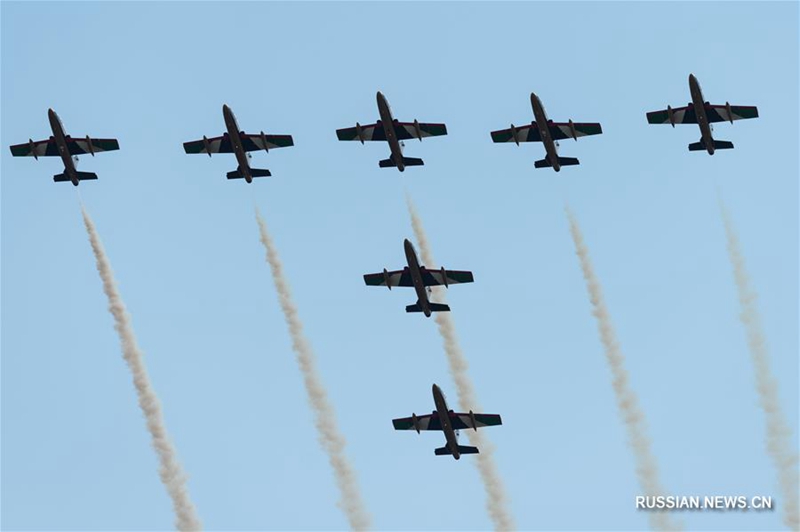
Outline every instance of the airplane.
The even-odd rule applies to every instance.
[[[404,171],[406,166],[420,166],[425,164],[421,158],[403,157],[403,140],[418,138],[421,142],[423,137],[440,136],[447,134],[446,124],[433,123],[420,123],[415,119],[413,123],[401,122],[393,118],[389,105],[384,95],[378,90],[377,95],[377,102],[380,119],[376,124],[362,125],[357,122],[355,127],[338,129],[337,136],[340,141],[348,141],[359,140],[363,145],[365,141],[387,141],[391,151],[389,159],[379,161],[379,168],[396,167],[400,172]]]
[[[9,146],[13,156],[33,156],[37,161],[39,156],[60,156],[65,166],[64,173],[55,175],[54,182],[72,182],[73,186],[78,186],[81,180],[96,180],[98,176],[94,173],[77,171],[75,164],[78,155],[89,153],[93,156],[98,152],[118,150],[119,146],[117,139],[104,139],[90,138],[87,134],[85,138],[77,139],[65,134],[63,125],[55,112],[52,108],[48,110],[48,117],[53,135],[49,139],[35,142],[30,138],[28,143]]]
[[[575,123],[571,119],[566,123],[557,123],[547,117],[546,113],[539,97],[532,91],[530,98],[535,120],[529,125],[516,127],[512,123],[510,128],[491,132],[492,139],[495,143],[514,142],[519,146],[519,142],[543,142],[546,152],[545,158],[534,162],[535,168],[551,167],[558,173],[562,166],[579,165],[579,159],[570,157],[559,157],[557,152],[558,140],[572,138],[576,141],[578,137],[602,134],[602,129],[600,123]]]
[[[661,110],[647,113],[647,119],[649,124],[663,124],[670,123],[674,129],[675,124],[698,124],[701,132],[701,138],[699,142],[689,144],[688,148],[691,152],[705,150],[712,156],[717,149],[734,149],[733,142],[714,140],[712,134],[713,128],[711,124],[715,122],[730,121],[732,125],[734,120],[754,118],[758,117],[757,106],[731,106],[727,101],[725,105],[711,105],[708,101],[704,101],[702,92],[696,77],[690,73],[689,78],[689,84],[692,101],[688,103],[687,107],[673,108],[669,105],[666,110]]]
[[[192,154],[207,153],[210,158],[212,153],[234,153],[238,163],[237,170],[227,173],[227,179],[237,179],[244,178],[247,183],[251,183],[254,177],[271,177],[271,172],[266,169],[251,168],[249,162],[249,152],[253,151],[264,150],[293,146],[293,139],[291,135],[268,135],[262,131],[258,134],[247,134],[239,128],[234,115],[229,106],[223,104],[223,115],[227,131],[222,136],[209,139],[205,136],[200,140],[187,142],[183,144],[186,154]]]
[[[393,419],[394,430],[415,430],[419,433],[423,430],[442,430],[446,439],[445,446],[435,449],[435,455],[452,455],[454,459],[458,460],[462,454],[479,454],[478,447],[458,445],[458,429],[472,429],[476,431],[481,427],[494,426],[502,424],[501,416],[493,414],[476,414],[471,410],[467,413],[456,413],[452,410],[448,410],[445,398],[439,387],[434,383],[432,389],[436,409],[429,415],[416,416],[413,412],[410,418]]]
[[[406,307],[406,313],[423,312],[429,318],[432,312],[450,311],[450,307],[445,304],[434,303],[429,301],[430,287],[443,285],[448,288],[450,284],[469,283],[474,281],[472,271],[461,271],[447,270],[443,267],[438,270],[429,270],[419,264],[416,253],[409,239],[404,239],[404,249],[408,265],[403,270],[389,271],[384,268],[383,273],[365,274],[364,279],[367,286],[386,286],[391,290],[392,286],[414,287],[418,298],[417,303]]]

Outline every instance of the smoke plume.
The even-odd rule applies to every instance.
[[[768,453],[777,470],[783,502],[784,522],[792,531],[800,529],[798,482],[798,455],[792,450],[791,431],[787,424],[779,402],[778,384],[771,370],[769,356],[758,310],[756,306],[757,295],[751,286],[738,238],[726,208],[720,199],[720,207],[727,239],[727,248],[732,266],[741,309],[740,319],[745,328],[755,375],[756,385],[761,405],[766,417],[766,444]]]
[[[467,435],[472,445],[479,448],[480,452],[476,457],[476,463],[487,494],[487,508],[496,530],[514,530],[514,522],[509,510],[506,492],[494,459],[494,447],[481,432],[467,431]],[[468,375],[468,363],[458,343],[452,318],[448,312],[438,312],[433,315],[443,340],[450,370],[456,385],[459,402],[459,408],[463,411],[480,411],[473,384]],[[410,197],[405,195],[414,233],[419,244],[423,265],[432,269],[434,265],[431,249],[420,218]],[[437,302],[445,302],[444,292],[434,287]]]
[[[175,527],[182,531],[201,530],[201,524],[193,504],[190,499],[186,485],[186,477],[178,460],[176,451],[168,436],[162,415],[160,403],[154,391],[145,366],[143,354],[138,345],[132,327],[131,320],[118,291],[110,264],[93,222],[85,208],[81,206],[83,219],[96,261],[96,265],[103,284],[103,289],[109,301],[109,310],[113,316],[116,330],[119,336],[124,358],[131,372],[140,407],[145,416],[147,428],[152,438],[152,444],[159,459],[159,475],[171,499],[176,516]]]
[[[597,320],[601,341],[604,347],[606,358],[612,373],[612,383],[621,417],[627,430],[629,444],[633,450],[639,483],[646,496],[667,495],[660,483],[656,461],[651,450],[651,443],[646,430],[646,422],[644,414],[640,408],[637,397],[631,388],[627,372],[624,367],[624,359],[603,296],[599,281],[596,276],[576,218],[567,206],[566,213],[569,220],[571,233],[586,283],[593,309],[592,313]],[[658,530],[673,530],[681,527],[673,522],[665,512],[651,511],[648,513],[651,527]]]
[[[290,289],[273,241],[267,230],[265,221],[256,206],[256,217],[260,232],[260,239],[266,250],[266,258],[271,270],[279,301],[287,323],[308,396],[314,415],[320,443],[327,453],[341,494],[340,506],[344,511],[352,529],[365,530],[370,527],[370,518],[365,509],[355,473],[345,453],[345,439],[338,429],[333,408],[329,401],[327,392],[324,387],[316,363],[316,358],[303,332],[303,327],[298,315],[297,309],[292,299]]]

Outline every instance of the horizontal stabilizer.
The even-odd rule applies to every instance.
[[[424,165],[424,161],[420,158],[402,157],[403,164],[406,166],[420,166]],[[391,158],[379,161],[379,167],[383,168],[392,167],[396,167],[397,165],[392,157]]]
[[[97,174],[90,172],[83,172],[77,171],[77,177],[79,181],[86,180],[94,180],[98,179]],[[65,173],[54,175],[54,182],[70,182],[71,180],[69,176]]]
[[[688,145],[689,152],[690,151],[702,151],[706,150],[704,143],[701,140],[700,142],[692,143]]]
[[[450,311],[450,308],[447,304],[429,303],[429,307],[432,312],[446,312]],[[410,313],[423,311],[419,303],[411,305],[406,306],[406,312]]]
[[[459,445],[458,450],[460,454],[479,454],[479,451],[477,447],[467,446],[463,446]],[[448,445],[440,448],[435,448],[435,455],[439,456],[444,455],[451,455],[453,454]]]
[[[729,141],[724,141],[714,140],[713,145],[715,150],[728,149],[733,149],[734,147],[733,143]],[[702,140],[698,142],[694,143],[688,145],[689,151],[702,151],[706,150],[706,146]]]
[[[558,157],[558,162],[560,166],[580,165],[578,158],[568,157]],[[549,159],[547,158],[540,160],[534,162],[535,168],[544,168],[553,166]]]
[[[271,172],[267,169],[263,169],[251,168],[250,172],[253,178],[258,177],[267,177],[271,176]],[[226,173],[228,179],[237,179],[244,178],[244,174],[238,169],[231,172]]]

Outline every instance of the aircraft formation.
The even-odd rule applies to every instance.
[[[394,118],[386,98],[381,92],[377,92],[378,122],[336,130],[339,141],[386,141],[390,151],[388,159],[379,161],[379,168],[396,168],[402,173],[407,166],[424,166],[423,159],[404,156],[403,149],[405,140],[447,135],[447,127],[442,123],[401,122]],[[534,163],[535,168],[551,168],[558,173],[563,166],[579,165],[579,159],[572,157],[561,157],[558,153],[558,140],[603,134],[600,123],[584,122],[556,122],[548,118],[541,101],[535,93],[531,93],[530,100],[534,118],[529,124],[490,132],[492,141],[498,143],[542,142],[546,156]],[[223,115],[226,131],[220,136],[185,142],[183,146],[186,154],[234,153],[238,164],[237,169],[227,173],[227,179],[243,179],[250,184],[254,178],[272,176],[268,169],[252,168],[249,163],[249,152],[294,146],[293,136],[285,134],[249,134],[241,130],[230,107],[223,105]],[[698,124],[701,135],[700,141],[688,145],[690,151],[705,151],[712,156],[718,149],[733,149],[732,142],[713,139],[712,123],[759,117],[756,106],[713,105],[705,101],[696,76],[689,74],[691,100],[686,107],[671,108],[646,113],[649,124]],[[406,264],[403,269],[363,275],[366,286],[413,287],[417,296],[416,303],[406,306],[407,313],[422,313],[429,318],[433,312],[450,312],[449,305],[430,301],[431,287],[475,282],[471,271],[428,269],[420,263],[412,243],[406,238],[404,245]],[[53,177],[55,182],[70,182],[77,187],[82,180],[98,179],[96,173],[77,171],[73,156],[119,150],[118,139],[74,138],[67,134],[56,112],[49,108],[48,113],[52,134],[47,140],[35,141],[9,146],[13,156],[60,156],[64,165],[64,172]],[[458,431],[502,424],[501,416],[495,414],[459,413],[449,410],[443,392],[434,383],[432,389],[435,408],[431,414],[393,419],[395,430],[438,430],[444,433],[445,446],[435,449],[435,455],[450,455],[457,461],[462,454],[478,454],[479,448],[458,445]]]
[[[578,158],[558,156],[558,141],[571,138],[577,141],[578,137],[602,134],[601,124],[585,122],[556,122],[548,118],[541,101],[534,92],[530,96],[534,119],[532,123],[491,132],[492,142],[499,143],[541,142],[545,149],[545,157],[534,162],[535,168],[552,168],[558,173],[563,166],[580,165]],[[390,150],[389,158],[379,161],[380,168],[396,168],[402,173],[407,166],[423,166],[423,159],[403,156],[404,140],[447,135],[446,124],[440,123],[402,122],[394,118],[385,96],[379,90],[377,97],[379,120],[375,123],[339,129],[335,132],[339,141],[386,141]],[[733,149],[733,144],[728,141],[714,140],[712,123],[759,117],[756,106],[713,105],[705,101],[697,78],[690,73],[689,82],[691,100],[686,107],[671,108],[646,113],[649,124],[698,124],[702,138],[688,146],[689,151],[706,151],[712,156],[718,149]],[[183,144],[186,154],[234,153],[238,164],[237,169],[226,174],[228,179],[244,179],[248,184],[256,177],[271,177],[270,170],[251,168],[249,162],[249,152],[294,146],[292,135],[260,134],[249,134],[240,129],[230,106],[223,105],[223,114],[226,130],[222,136],[187,142]],[[52,133],[49,139],[24,143],[10,146],[12,156],[60,156],[65,166],[64,173],[53,176],[56,182],[70,181],[77,187],[81,180],[98,179],[95,173],[77,171],[72,157],[88,153],[93,156],[98,152],[119,150],[118,139],[74,138],[67,134],[56,112],[49,108],[48,115]]]

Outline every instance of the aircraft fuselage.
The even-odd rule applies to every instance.
[[[457,438],[454,430],[450,421],[450,414],[443,394],[437,385],[433,384],[432,390],[437,413],[439,417],[442,429],[446,439],[447,444],[452,452],[454,459],[460,459],[460,455]]]
[[[708,121],[702,92],[697,78],[692,74],[689,75],[689,84],[693,107],[701,133],[701,137],[704,145],[710,156],[714,154],[715,149],[710,125]]]
[[[229,138],[239,166],[239,170],[244,177],[247,183],[252,183],[252,176],[250,169],[248,158],[243,146],[237,122],[232,111],[227,105],[223,105],[223,114]]]
[[[404,249],[407,260],[409,270],[416,293],[418,298],[419,304],[426,317],[430,317],[431,313],[427,292],[422,277],[421,269],[413,246],[409,240],[405,238],[404,243]]]
[[[557,147],[550,133],[549,124],[543,105],[538,97],[535,93],[531,93],[531,103],[535,120],[538,130],[546,151],[547,157],[552,164],[553,169],[558,173],[560,170],[560,165],[558,161]]]
[[[65,172],[74,186],[78,186],[79,182],[75,165],[67,145],[67,136],[65,135],[63,125],[58,116],[53,109],[48,109],[48,116],[56,145],[60,156],[65,166]]]
[[[399,171],[403,172],[405,168],[402,155],[402,148],[397,137],[394,125],[394,120],[388,103],[384,95],[379,90],[377,93],[377,102],[381,123],[384,129],[385,135],[391,151],[391,156],[395,163]]]

